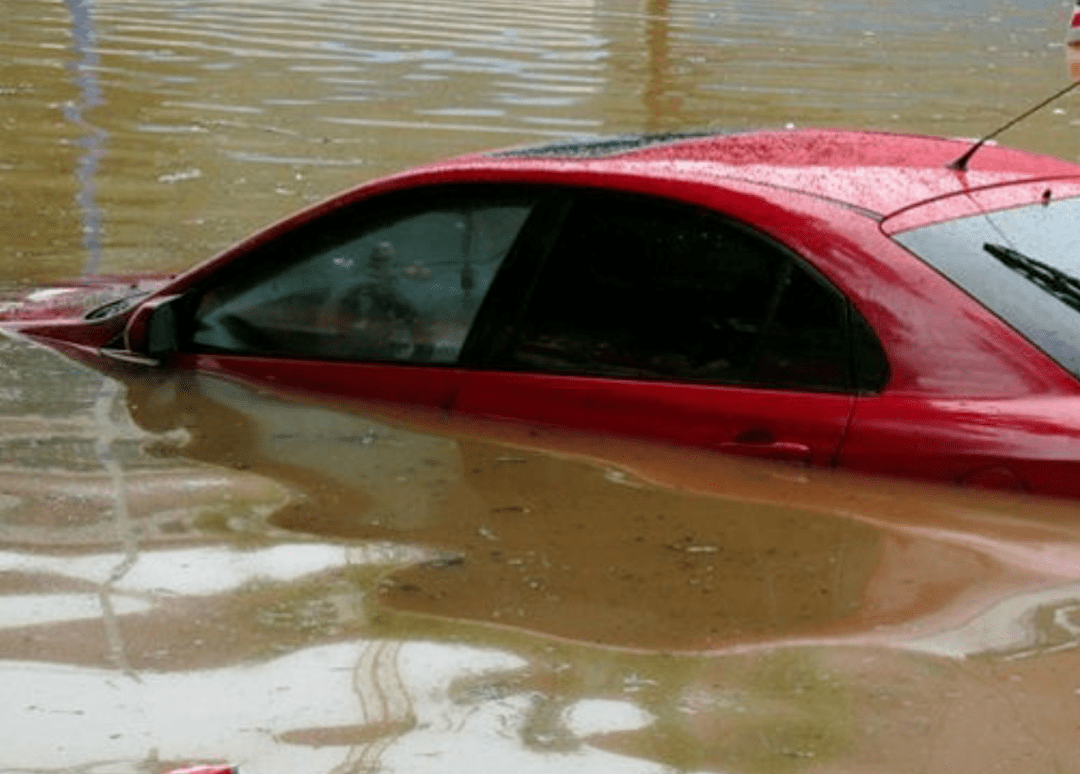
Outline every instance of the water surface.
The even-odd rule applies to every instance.
[[[0,354],[7,365],[0,397],[0,666],[8,697],[0,722],[8,732],[0,766],[10,771],[152,771],[200,762],[229,761],[248,771],[443,771],[466,755],[487,770],[511,766],[530,771],[986,771],[1067,770],[1080,752],[1073,729],[1080,647],[1080,531],[1072,504],[996,497],[749,463],[704,453],[385,406],[328,404],[188,373],[109,380],[28,341],[4,340]]]
[[[236,762],[246,773],[476,770],[538,772],[1027,772],[1075,770],[1080,673],[1080,533],[1074,505],[998,498],[729,461],[708,454],[376,406],[324,404],[199,376],[111,379],[22,340],[0,341],[0,722],[0,772],[157,772],[201,762]],[[1065,2],[1024,2],[612,0],[390,2],[150,0],[0,0],[0,218],[0,286],[133,271],[176,272],[293,209],[383,173],[457,152],[581,135],[685,129],[828,125],[975,136],[1063,84]],[[1007,133],[1003,142],[1073,159],[1076,104],[1068,98]]]
[[[0,282],[29,283],[89,274],[184,269],[277,217],[348,186],[397,169],[455,153],[577,135],[706,128],[745,129],[793,125],[859,127],[967,136],[981,135],[1064,82],[1065,2],[930,3],[672,0],[540,0],[525,7],[502,0],[463,0],[429,3],[250,0],[239,4],[204,0],[3,0],[0,82],[4,239],[0,241]],[[1003,137],[1011,144],[1073,158],[1072,101],[1066,99]]]

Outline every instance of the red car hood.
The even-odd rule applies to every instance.
[[[0,322],[77,319],[96,309],[128,299],[136,300],[160,288],[169,280],[165,276],[131,277],[94,278],[72,281],[41,287],[0,290]]]

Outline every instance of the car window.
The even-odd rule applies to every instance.
[[[762,385],[831,391],[851,389],[853,358],[848,337],[849,307],[845,299],[785,250],[755,233],[702,210],[636,197],[591,194],[583,195],[571,210],[548,263],[537,282],[516,337],[500,358],[509,367],[631,378],[653,378]]]
[[[457,190],[438,194],[425,194],[422,202],[369,206],[313,222],[261,249],[220,284],[208,287],[197,303],[189,339],[194,350],[338,359],[455,363],[483,297],[533,207],[530,198],[495,190],[487,194],[465,194]]]
[[[1080,198],[1053,200],[1047,202],[947,221],[899,233],[893,238],[944,275],[1033,342],[1075,376],[1080,377],[1080,228]]]

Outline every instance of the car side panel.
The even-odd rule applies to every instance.
[[[751,457],[824,466],[831,465],[840,446],[855,400],[849,395],[770,390],[756,388],[656,382],[540,373],[474,371],[464,374],[461,389],[453,403],[454,411],[486,417],[509,418],[594,432],[662,440]]]
[[[860,472],[912,477],[950,483],[999,489],[1013,489],[1073,497],[1080,496],[1080,397],[1050,397],[1012,400],[930,400],[908,395],[885,394],[859,398],[838,463],[840,467]]]
[[[170,367],[195,370],[227,376],[280,389],[332,398],[367,399],[442,409],[450,407],[464,372],[460,369],[392,363],[360,363],[337,361],[293,359],[231,355],[180,353],[169,360]]]

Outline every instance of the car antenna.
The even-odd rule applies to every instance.
[[[1066,44],[1067,60],[1070,65],[1070,74],[1074,81],[1004,124],[980,139],[962,155],[948,165],[949,169],[965,172],[969,161],[984,144],[1009,128],[1076,88],[1080,83],[1080,73],[1074,65],[1074,52],[1080,52],[1080,0],[1074,0],[1074,5],[1066,35]]]
[[[962,155],[948,165],[949,170],[966,171],[968,162],[984,144],[1006,130],[1074,89],[1080,85],[1080,79],[1059,90],[1049,97],[1041,101],[1018,116],[1012,119],[980,139]]]

